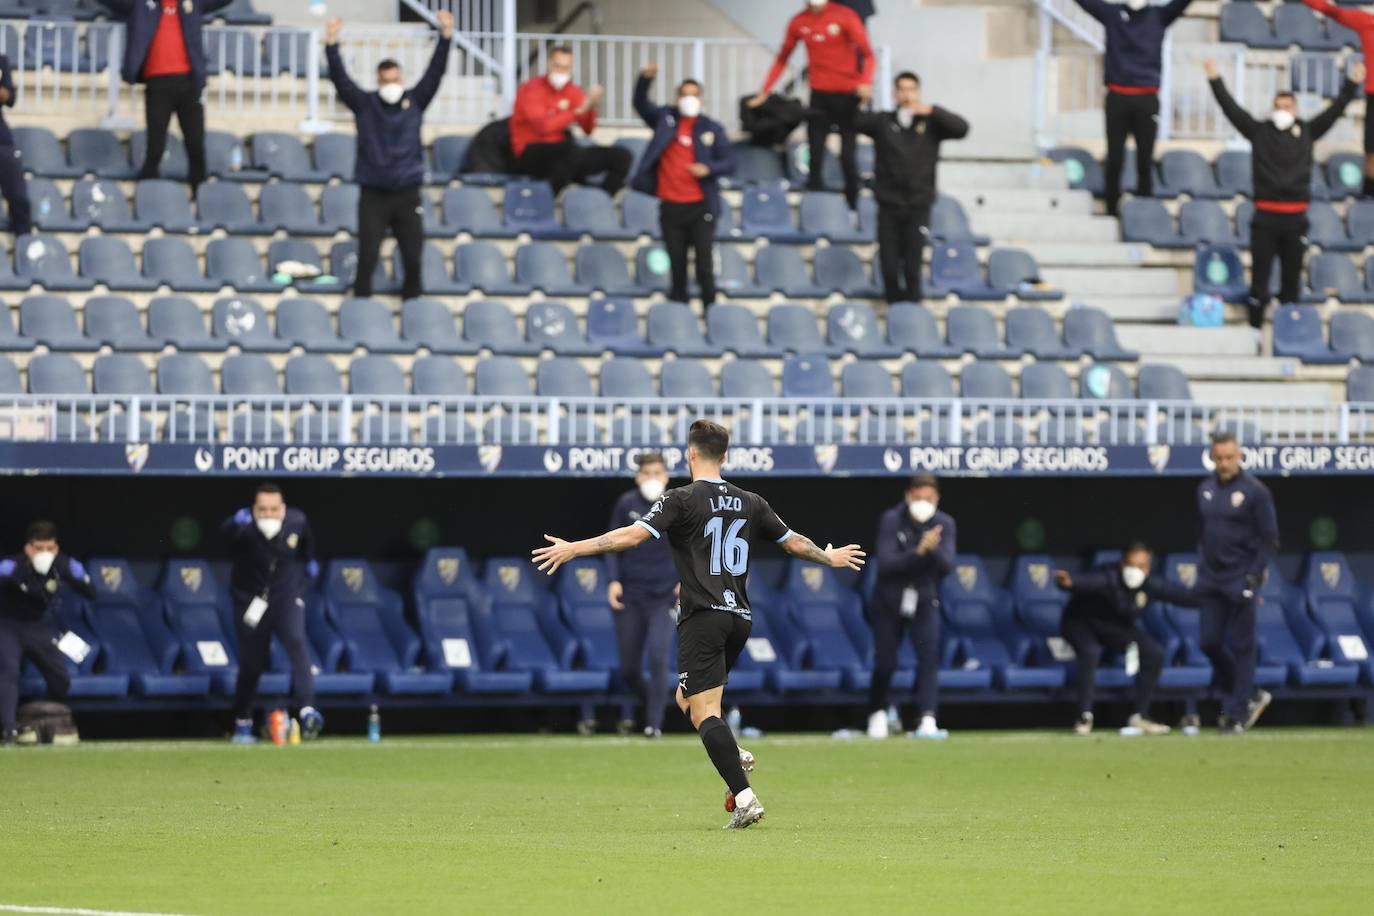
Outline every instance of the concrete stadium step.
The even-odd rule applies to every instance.
[[[1191,270],[1192,256],[1154,248],[1145,244],[1118,242],[1090,243],[1035,240],[1024,243],[1024,247],[1034,256],[1040,266],[1136,268],[1142,266],[1171,266]]]
[[[1092,215],[1093,200],[1089,193],[1078,191],[1059,191],[1039,189],[986,189],[967,187],[943,187],[942,192],[957,199],[971,216],[978,212],[987,211],[1008,213],[1062,214],[1083,217]]]
[[[1064,290],[1070,297],[1086,297],[1098,294],[1115,298],[1125,291],[1132,297],[1154,296],[1175,300],[1186,292],[1183,275],[1176,269],[1164,267],[1105,268],[1093,267],[1056,267],[1041,269],[1042,279],[1053,287]]]
[[[1204,382],[1191,384],[1194,399],[1202,403],[1211,402],[1251,405],[1258,407],[1289,404],[1314,404],[1339,403],[1342,399],[1340,386],[1322,382],[1275,382],[1255,381],[1233,382]]]
[[[1137,322],[1159,323],[1176,321],[1178,314],[1178,297],[1170,298],[1163,296],[1078,296],[1069,292],[1069,298],[1103,310],[1118,324]]]
[[[984,210],[969,215],[974,231],[990,236],[997,243],[1027,242],[1038,239],[1054,238],[1062,241],[1104,243],[1119,241],[1119,225],[1115,219],[1099,216],[1081,216],[1053,213],[1009,213]]]
[[[1118,338],[1124,347],[1141,352],[1143,356],[1168,354],[1192,356],[1259,356],[1260,341],[1252,328],[1245,327],[1197,328],[1179,326],[1137,325],[1126,324],[1117,328]]]
[[[1017,189],[1068,190],[1068,184],[1063,168],[1057,164],[1043,165],[1037,161],[1006,162],[945,158],[939,166],[939,181],[942,188]]]
[[[1231,357],[1223,356],[1188,356],[1166,355],[1142,360],[1142,362],[1161,363],[1175,366],[1185,373],[1193,382],[1243,379],[1277,381],[1286,380],[1290,382],[1301,374],[1304,379],[1343,382],[1346,367],[1304,367],[1299,360],[1284,357],[1262,356]],[[1335,369],[1331,374],[1326,369]]]

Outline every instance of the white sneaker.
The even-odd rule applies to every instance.
[[[886,711],[875,711],[870,714],[867,729],[867,734],[869,738],[878,739],[886,739],[889,735],[889,720]]]
[[[734,811],[731,820],[723,829],[744,829],[762,820],[765,815],[765,811],[759,799],[755,797],[746,805],[742,807],[737,806]]]
[[[1132,714],[1128,720],[1127,727],[1135,730],[1139,734],[1151,736],[1168,735],[1172,729],[1166,725],[1152,721],[1139,714]]]
[[[756,762],[753,754],[743,748],[739,748],[739,758],[742,768],[747,772],[752,772]]]
[[[937,726],[933,717],[925,716],[921,721],[917,729],[910,734],[912,738],[927,740],[944,740],[948,738],[948,731]]]
[[[1081,736],[1087,736],[1091,734],[1093,728],[1094,720],[1092,713],[1082,713],[1079,718],[1075,723],[1073,729],[1075,734]]]

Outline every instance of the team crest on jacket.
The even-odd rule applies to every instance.
[[[970,565],[960,565],[956,570],[959,583],[962,588],[966,591],[971,591],[976,587],[978,580],[978,571],[977,567]]]
[[[499,579],[503,587],[509,592],[514,592],[518,587],[520,580],[520,568],[515,566],[503,566],[498,571]]]
[[[1147,605],[1149,600],[1147,594],[1142,590],[1136,592],[1135,601],[1137,608],[1142,609],[1143,610]]]
[[[585,592],[591,593],[597,586],[598,574],[596,568],[586,567],[576,569],[576,580],[580,588]]]
[[[709,147],[713,146],[715,141],[714,131],[706,131],[701,134],[700,140],[703,145]]]
[[[915,129],[918,134],[924,134],[927,129],[927,122],[923,120],[917,124]]]
[[[359,593],[364,583],[365,575],[364,571],[362,567],[344,567],[342,571],[342,576],[345,586],[351,591],[355,593]]]
[[[1198,569],[1196,564],[1192,563],[1181,563],[1176,567],[1179,580],[1185,587],[1192,588],[1196,585]]]
[[[838,457],[838,446],[831,444],[814,446],[814,456],[818,467],[824,475],[831,473],[836,465]]]
[[[460,568],[460,562],[458,558],[451,557],[437,559],[437,572],[442,583],[446,585],[453,585],[457,578]]]
[[[818,567],[805,567],[801,570],[803,582],[808,589],[814,592],[819,592],[824,584],[823,570]]]
[[[118,591],[122,583],[122,568],[117,566],[101,566],[101,578],[107,588],[111,591]]]
[[[1049,583],[1049,565],[1040,563],[1033,563],[1028,566],[1027,570],[1029,577],[1036,588],[1043,589],[1047,587]]]
[[[838,23],[831,23],[827,29],[828,33],[832,36],[838,36],[840,33],[840,27]]]
[[[44,586],[48,592],[54,594],[58,591],[59,584],[58,580],[49,578]]]
[[[125,457],[129,467],[135,473],[141,472],[147,464],[150,452],[150,447],[148,443],[132,443],[125,446]]]
[[[194,593],[199,591],[203,583],[203,569],[197,566],[185,566],[180,569],[180,577],[185,587],[190,591]]]
[[[1340,564],[1335,562],[1324,562],[1320,564],[1320,573],[1324,582],[1330,588],[1335,588],[1339,585],[1341,578],[1341,573]]]
[[[1244,492],[1238,490],[1231,493],[1230,500],[1233,508],[1240,508],[1245,500],[1245,496]]]

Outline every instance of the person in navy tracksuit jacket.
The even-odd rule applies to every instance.
[[[722,209],[718,177],[734,172],[736,165],[735,153],[723,125],[701,114],[701,84],[692,79],[684,80],[677,89],[677,106],[659,107],[649,99],[649,90],[658,69],[654,64],[642,70],[634,92],[634,108],[654,133],[630,185],[634,189],[660,198],[660,221],[665,248],[671,261],[671,301],[688,302],[687,259],[689,246],[694,251],[696,272],[704,309],[714,303],[716,296],[714,261],[715,226]]]
[[[1104,77],[1107,93],[1104,105],[1106,122],[1107,152],[1104,196],[1108,214],[1117,215],[1127,133],[1134,137],[1137,154],[1137,196],[1148,197],[1152,194],[1153,153],[1160,110],[1158,94],[1161,78],[1163,41],[1168,27],[1184,13],[1192,0],[1171,0],[1163,6],[1152,6],[1149,0],[1127,0],[1123,3],[1109,3],[1102,0],[1075,0],[1082,9],[1102,24],[1105,32]]]
[[[16,147],[13,135],[3,116],[3,107],[13,107],[17,98],[12,76],[12,68],[7,56],[0,54],[0,190],[8,206],[11,230],[16,238],[31,231],[31,210],[20,151]]]
[[[175,112],[185,142],[188,160],[188,179],[193,196],[206,177],[205,120],[201,96],[206,83],[206,67],[202,28],[205,17],[230,5],[233,0],[100,0],[111,12],[125,19],[123,78],[129,84],[145,83],[146,157],[138,178],[145,179],[158,177],[171,117]]]
[[[1200,618],[1201,647],[1213,662],[1216,683],[1223,694],[1223,732],[1237,734],[1252,726],[1268,704],[1271,695],[1254,689],[1257,643],[1257,594],[1263,584],[1269,562],[1277,553],[1279,541],[1275,504],[1267,487],[1242,469],[1240,448],[1233,433],[1214,434],[1210,453],[1216,473],[1199,484],[1198,495],[1199,526],[1197,595]]]
[[[57,636],[50,609],[62,583],[88,598],[95,597],[83,565],[60,550],[56,525],[39,520],[28,527],[24,552],[0,560],[0,742],[11,745],[16,739],[18,691],[23,656],[28,655],[42,674],[52,695],[59,698],[64,697],[71,685],[64,655],[57,647]]]

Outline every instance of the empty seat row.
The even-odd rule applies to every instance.
[[[1122,202],[1120,214],[1123,240],[1148,243],[1156,247],[1182,249],[1204,244],[1249,245],[1253,205],[1247,200],[1236,207],[1234,223],[1216,201],[1190,200],[1180,206],[1177,221],[1159,200],[1136,198]],[[1357,252],[1374,243],[1374,200],[1357,200],[1349,204],[1344,219],[1329,202],[1312,201],[1307,211],[1309,225],[1306,235],[1311,244],[1324,250],[1340,252]]]
[[[1152,192],[1155,197],[1172,198],[1186,196],[1196,199],[1225,199],[1253,196],[1251,153],[1247,150],[1227,150],[1220,153],[1214,163],[1209,164],[1199,153],[1189,150],[1171,150],[1164,153],[1156,165]],[[1360,195],[1363,178],[1363,157],[1353,153],[1335,153],[1323,163],[1314,163],[1311,191],[1314,200],[1338,200]],[[1104,186],[1104,164],[1082,148],[1061,147],[1050,151],[1049,158],[1063,164],[1071,188],[1089,191],[1101,197]],[[1126,152],[1121,178],[1122,191],[1135,194],[1138,177],[1135,161],[1136,151],[1130,147]]]
[[[1298,3],[1281,3],[1274,7],[1272,19],[1268,18],[1260,7],[1251,2],[1227,2],[1221,7],[1219,25],[1221,41],[1240,43],[1255,49],[1284,49],[1295,47],[1310,51],[1336,51],[1344,48],[1359,49],[1359,35],[1333,20],[1318,16],[1310,9]]]
[[[121,63],[112,59],[113,26],[103,23],[83,27],[72,21],[44,19],[24,25],[22,37],[16,26],[6,23],[0,27],[0,50],[6,51],[15,65],[32,71],[49,68],[63,72],[96,74]],[[240,77],[272,77],[283,73],[305,78],[313,67],[323,71],[322,55],[313,54],[309,31],[278,28],[261,33],[239,28],[218,27],[205,30],[202,37],[207,75],[213,76],[228,72]]]

